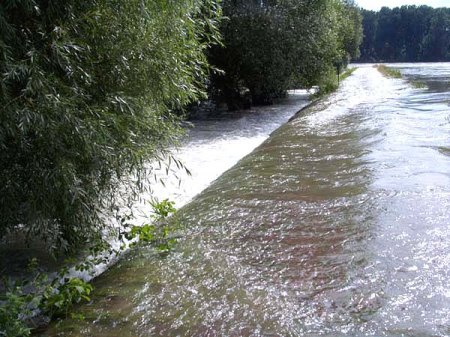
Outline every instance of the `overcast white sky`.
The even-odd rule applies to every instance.
[[[400,6],[405,5],[426,5],[434,7],[450,7],[450,0],[356,0],[357,4],[362,7],[366,9],[375,10],[379,10],[381,7],[386,6],[391,8]]]

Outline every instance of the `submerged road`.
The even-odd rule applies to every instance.
[[[95,281],[96,294],[93,302],[78,309],[87,317],[83,322],[67,320],[49,330],[47,335],[80,336],[450,336],[450,150],[450,64],[407,64],[399,66],[405,77],[427,83],[427,88],[417,89],[404,80],[385,78],[372,66],[361,66],[342,85],[338,91],[311,107],[277,130],[260,146],[223,175],[179,212],[187,230],[174,251],[166,256],[158,256],[151,248],[134,251]]]

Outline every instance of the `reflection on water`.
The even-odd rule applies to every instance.
[[[86,322],[66,321],[50,330],[48,335],[82,336],[450,336],[450,156],[450,127],[447,102],[450,98],[449,90],[415,89],[402,80],[384,78],[372,66],[361,66],[342,86],[339,91],[278,129],[271,137],[222,176],[180,211],[188,230],[174,252],[164,257],[157,256],[150,248],[134,251],[96,281],[97,295],[92,304],[80,308],[86,316]],[[401,65],[400,70],[424,81],[449,81],[450,64],[431,65]]]

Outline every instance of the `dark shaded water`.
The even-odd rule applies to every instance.
[[[85,322],[65,321],[49,330],[47,335],[81,336],[450,336],[450,95],[449,90],[450,64],[400,65],[405,75],[429,83],[429,89],[415,89],[403,80],[385,79],[371,66],[362,66],[344,82],[339,91],[277,130],[268,140],[223,175],[182,210],[183,223],[189,228],[173,253],[161,258],[148,248],[133,252],[95,281],[96,296],[92,304],[79,308],[86,316]]]

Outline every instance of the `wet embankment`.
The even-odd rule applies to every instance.
[[[404,81],[384,78],[373,67],[360,67],[338,91],[278,129],[271,137],[222,176],[181,210],[181,218],[187,229],[173,253],[161,257],[150,249],[134,251],[96,281],[97,295],[92,304],[79,309],[87,316],[84,322],[66,321],[52,328],[48,335],[80,336],[411,336],[444,336],[450,333],[450,293],[448,264],[450,260],[450,180],[448,89],[414,89]]]

